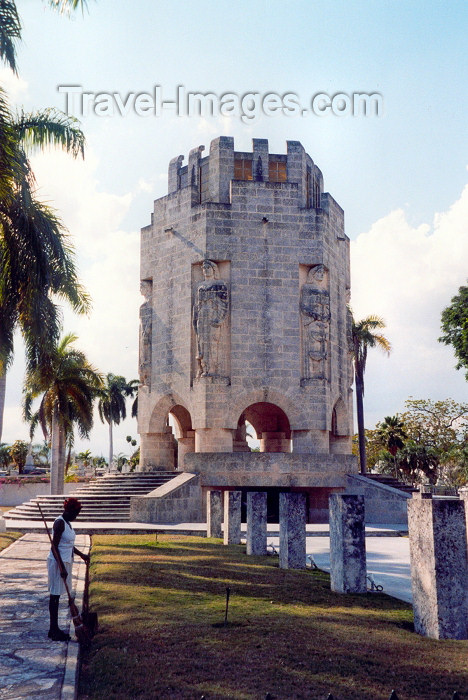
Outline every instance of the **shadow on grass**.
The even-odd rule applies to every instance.
[[[271,558],[247,557],[242,546],[227,547],[204,540],[172,540],[156,545],[142,539],[142,546],[128,540],[116,547],[98,537],[94,545],[91,597],[93,607],[100,614],[101,631],[84,659],[81,699],[122,698],[196,699],[204,695],[209,700],[225,699],[258,700],[269,692],[274,699],[325,698],[330,691],[337,700],[387,700],[394,686],[405,700],[450,698],[450,691],[468,687],[467,642],[436,642],[411,634],[412,615],[410,606],[382,594],[345,596],[329,592],[329,577],[322,572],[281,570]],[[228,625],[224,627],[225,589],[228,584],[231,589]]]

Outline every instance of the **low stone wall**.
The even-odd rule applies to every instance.
[[[346,488],[348,473],[358,472],[356,456],[350,455],[323,455],[287,453],[257,453],[235,452],[233,453],[189,453],[185,455],[183,470],[192,473],[198,473],[201,477],[201,485],[216,488],[228,487],[232,489],[246,486]]]
[[[365,498],[365,523],[398,524],[407,525],[408,521],[407,512],[407,505],[408,499],[411,499],[411,494],[402,491],[357,474],[350,474],[347,478],[347,492],[350,494],[363,495]]]
[[[136,522],[173,524],[181,522],[204,522],[202,503],[202,493],[199,476],[191,473],[180,474],[148,494],[141,496],[133,496],[130,500],[130,521]]]
[[[50,494],[50,482],[34,482],[30,483],[26,482],[19,484],[10,484],[6,483],[0,484],[0,506],[5,507],[11,506],[12,507],[19,505],[40,495],[46,495]],[[74,493],[80,487],[84,486],[84,483],[66,483],[64,486],[64,494],[68,495]]]

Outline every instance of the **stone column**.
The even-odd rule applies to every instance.
[[[224,491],[224,545],[235,544],[239,544],[241,541],[241,491]]]
[[[247,525],[246,550],[248,555],[266,555],[267,551],[267,496],[266,492],[247,492]]]
[[[279,500],[279,524],[280,530],[279,563],[280,568],[304,569],[306,564],[306,498],[304,493],[280,493]]]
[[[195,431],[187,431],[186,436],[179,438],[177,442],[178,446],[178,455],[177,466],[178,470],[183,470],[184,464],[184,458],[187,453],[195,452]]]
[[[0,532],[5,532],[6,530],[6,522],[4,518],[0,516]]]
[[[207,429],[195,429],[195,452],[233,452],[233,431],[229,429],[217,428],[211,428]]]
[[[170,427],[164,433],[149,433],[141,434],[140,460],[139,467],[139,471],[164,470],[174,470],[175,454],[175,449],[176,445],[174,436]]]
[[[207,494],[207,537],[211,537],[218,538],[222,537],[222,521],[223,517],[222,498],[222,491],[218,490],[209,490]]]
[[[285,438],[285,432],[262,432],[260,442],[260,452],[287,453],[291,451],[291,444],[290,440]]]
[[[414,619],[415,632],[436,639],[468,639],[468,568],[467,533],[464,502],[458,499],[443,500],[435,499],[429,493],[416,493],[408,503],[408,520]]]
[[[329,498],[330,555],[331,590],[340,593],[365,593],[367,589],[366,584],[366,561],[364,507],[364,496],[333,494]]]
[[[459,496],[459,497],[463,502],[464,500],[465,510],[465,515],[467,534],[467,538],[468,536],[468,487],[463,487],[458,490]]]

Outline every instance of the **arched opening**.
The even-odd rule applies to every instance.
[[[348,417],[346,407],[342,399],[340,397],[335,404],[332,411],[329,435],[329,449],[331,454],[339,454],[349,452],[349,442],[350,440],[348,424]]]
[[[256,433],[255,437],[259,440],[259,452],[291,452],[291,430],[289,420],[285,412],[277,405],[267,402],[259,402],[250,405],[243,411],[239,419],[234,441],[234,451],[250,451],[246,438],[247,426],[250,425]]]
[[[174,457],[174,468],[180,470],[182,467],[185,454],[195,451],[195,434],[192,425],[190,413],[184,406],[179,404],[172,407],[168,413],[167,422],[168,428],[172,433],[173,437]]]

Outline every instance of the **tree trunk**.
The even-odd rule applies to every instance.
[[[2,438],[3,424],[3,420],[4,410],[6,395],[6,372],[0,376],[0,443]]]
[[[363,408],[363,383],[360,377],[356,374],[355,378],[356,382],[356,399],[357,415],[358,431],[359,447],[360,469],[360,474],[366,474],[367,470],[365,443],[364,415]]]
[[[112,420],[110,420],[109,423],[109,471],[112,467],[113,453],[113,435],[112,424]]]
[[[62,494],[64,490],[64,473],[65,451],[65,435],[57,414],[54,410],[52,418],[51,443],[50,476],[50,494]]]

